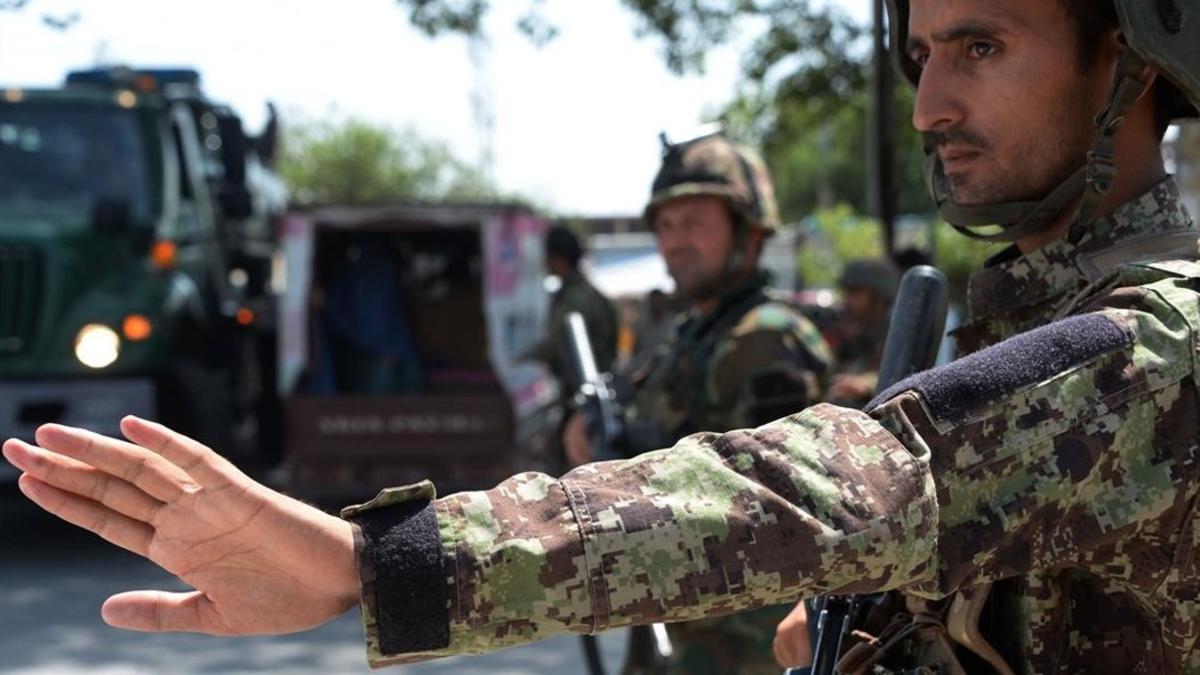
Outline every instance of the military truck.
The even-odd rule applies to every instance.
[[[288,281],[281,308],[281,377],[286,415],[286,471],[281,488],[322,503],[364,496],[380,488],[431,477],[443,490],[490,486],[517,471],[548,468],[558,426],[558,385],[543,365],[521,357],[542,336],[548,307],[542,249],[548,222],[516,204],[440,204],[326,205],[289,214],[281,229]]]
[[[247,137],[236,113],[204,96],[196,70],[105,68],[71,72],[62,87],[51,89],[3,88],[0,100],[0,436],[30,438],[38,424],[55,421],[115,434],[120,416],[132,413],[160,419],[218,448],[249,453],[260,445],[272,397],[260,395],[275,379],[275,299],[271,281],[275,223],[286,202],[286,189],[268,166],[274,146],[274,117],[263,136]]]

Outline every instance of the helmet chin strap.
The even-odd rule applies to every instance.
[[[1105,108],[1095,117],[1096,134],[1086,158],[1086,164],[1061,183],[1040,201],[1019,201],[973,206],[965,206],[954,203],[949,182],[940,159],[926,134],[926,158],[923,169],[927,189],[934,200],[940,215],[960,233],[974,239],[986,241],[1012,242],[1045,229],[1074,201],[1080,202],[1073,217],[1068,239],[1077,242],[1085,232],[1103,198],[1111,192],[1117,173],[1115,159],[1115,135],[1123,123],[1127,112],[1144,92],[1148,84],[1143,78],[1146,62],[1128,49],[1119,60],[1112,90]],[[973,228],[999,225],[1000,232],[986,233]]]

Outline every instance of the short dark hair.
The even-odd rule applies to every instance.
[[[555,225],[550,228],[546,235],[545,244],[547,255],[561,257],[572,269],[576,268],[584,253],[584,249],[579,239],[571,229],[562,225]]]
[[[1082,72],[1087,73],[1095,66],[1101,42],[1106,34],[1120,27],[1116,6],[1112,0],[1058,0],[1060,6],[1075,23],[1078,64]],[[1154,97],[1156,112],[1156,130],[1161,138],[1171,123],[1174,110],[1179,106],[1182,94],[1172,83],[1160,76],[1155,84]]]

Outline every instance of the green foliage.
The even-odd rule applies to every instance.
[[[397,0],[402,4],[410,6],[410,22],[429,36],[433,36],[446,32],[476,35],[480,33],[482,22],[489,8],[488,0]]]
[[[819,209],[829,208],[836,203],[846,203],[859,213],[868,211],[866,188],[869,175],[867,152],[868,96],[863,90],[842,98],[834,95],[808,96],[782,85],[773,92],[750,95],[743,93],[725,112],[724,123],[734,134],[759,147],[772,170],[782,216],[787,221],[798,220]],[[919,138],[905,122],[896,122],[896,179],[898,187],[898,208],[901,213],[926,212],[930,210],[930,202],[923,186],[921,166],[924,157]],[[897,86],[901,111],[911,102],[912,92]]]
[[[782,216],[794,221],[818,209],[845,202],[859,212],[867,212],[869,91],[871,68],[868,31],[831,4],[800,0],[620,0],[638,19],[638,35],[661,39],[666,63],[674,72],[703,72],[706,54],[714,45],[750,41],[742,62],[743,84],[734,101],[720,114],[723,123],[741,140],[761,148],[775,178]],[[930,211],[920,172],[923,156],[920,140],[909,124],[913,95],[908,85],[896,85],[895,176],[899,213]],[[445,30],[477,35],[488,8],[487,0],[397,0],[412,8],[412,22],[431,34]],[[528,12],[518,26],[540,42],[553,37],[553,28],[541,20],[538,10],[545,0],[526,0]]]
[[[884,249],[880,225],[877,220],[859,215],[849,205],[841,204],[833,208],[820,210],[801,221],[801,228],[805,236],[805,244],[798,257],[797,265],[806,286],[814,288],[834,288],[846,263],[855,259],[884,257]],[[916,231],[906,231],[901,246],[912,246],[927,252],[948,279],[952,302],[963,306],[969,276],[980,269],[987,258],[1001,250],[1001,245],[984,243],[965,237],[943,222],[933,220],[923,223],[909,223]]]
[[[946,275],[950,285],[952,301],[965,306],[967,282],[970,275],[981,269],[988,258],[1003,249],[1004,245],[981,242],[962,235],[944,222],[938,222],[934,230],[934,247],[933,256],[937,265]]]
[[[863,258],[882,258],[884,254],[881,226],[877,220],[858,215],[849,205],[841,204],[833,208],[821,210],[804,219],[801,225],[806,240],[797,260],[797,267],[805,286],[813,288],[834,288],[847,261]]]
[[[294,200],[301,202],[342,202],[359,203],[390,200],[476,200],[498,198],[497,192],[480,171],[456,158],[444,144],[424,139],[411,128],[395,129],[353,118],[299,123],[285,128],[279,169],[292,190]]]

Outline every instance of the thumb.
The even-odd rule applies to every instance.
[[[213,608],[212,602],[200,591],[173,593],[143,590],[120,593],[112,596],[102,605],[101,614],[104,621],[114,627],[131,630],[151,632],[199,632],[210,633],[219,632],[208,618],[212,616]]]

